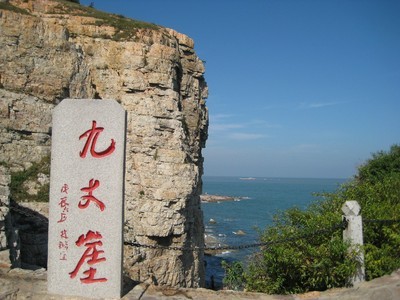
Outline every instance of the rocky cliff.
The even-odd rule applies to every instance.
[[[155,283],[175,286],[196,287],[204,285],[203,252],[165,249],[157,246],[195,247],[204,245],[202,212],[200,206],[201,178],[203,170],[203,159],[201,151],[207,138],[208,117],[205,102],[207,95],[203,63],[195,54],[193,41],[188,37],[173,30],[131,20],[121,16],[109,15],[69,1],[55,0],[2,0],[0,5],[0,162],[12,172],[24,170],[49,155],[51,142],[51,115],[53,108],[65,98],[115,99],[128,111],[128,121],[126,155],[126,167],[125,240],[157,247],[151,248],[125,246],[124,267],[132,279],[140,281],[151,280]]]

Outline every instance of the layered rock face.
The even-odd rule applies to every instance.
[[[125,247],[124,260],[125,269],[132,279],[140,281],[151,280],[155,283],[175,286],[198,287],[204,285],[203,251],[165,249],[164,246],[193,248],[204,246],[204,231],[200,200],[203,160],[201,152],[207,138],[208,117],[205,102],[207,87],[203,76],[205,67],[193,50],[193,40],[171,29],[150,27],[137,29],[123,29],[98,17],[93,10],[64,1],[37,0],[33,1],[12,0],[0,6],[0,158],[12,171],[24,169],[50,153],[51,135],[51,111],[63,98],[79,98],[116,99],[128,111],[126,156],[125,209],[125,240],[154,247]],[[130,21],[114,15],[113,18],[125,23]]]

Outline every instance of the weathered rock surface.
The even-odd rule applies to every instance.
[[[116,99],[128,111],[128,125],[126,155],[126,169],[125,240],[156,246],[202,246],[204,242],[204,231],[200,200],[203,160],[201,150],[207,138],[208,117],[205,102],[207,95],[203,62],[195,55],[193,41],[188,37],[173,30],[151,26],[147,28],[123,30],[98,16],[93,9],[83,8],[71,2],[54,0],[11,0],[0,5],[0,161],[5,162],[10,171],[23,170],[50,153],[51,137],[51,111],[64,98]],[[160,249],[136,248],[126,246],[124,266],[128,274],[135,280],[142,281],[151,280],[155,283],[173,286],[198,287],[204,285],[203,253]],[[113,16],[122,23],[128,20]],[[38,190],[33,186],[32,191]]]

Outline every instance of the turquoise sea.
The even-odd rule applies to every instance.
[[[292,207],[306,208],[312,201],[318,199],[312,194],[324,192],[333,192],[348,179],[321,179],[287,178],[261,178],[217,177],[203,176],[203,194],[231,196],[236,197],[241,200],[213,203],[202,203],[202,207],[204,216],[205,234],[217,239],[222,245],[240,245],[258,242],[258,234],[256,228],[262,229],[271,224],[273,215],[282,210]],[[216,285],[220,286],[224,273],[220,266],[221,260],[233,261],[237,260],[246,262],[246,257],[252,254],[256,249],[248,249],[235,251],[226,251],[213,257],[206,257],[206,278],[208,285],[212,275]],[[245,235],[237,234],[240,229]]]

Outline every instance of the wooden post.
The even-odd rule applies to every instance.
[[[356,251],[360,264],[355,275],[351,279],[352,284],[354,284],[365,281],[364,253],[362,249],[363,243],[363,239],[362,218],[360,214],[361,208],[357,201],[351,200],[353,201],[346,201],[342,207],[342,211],[344,214],[343,218],[347,221],[347,226],[343,233],[343,239],[351,243],[350,251]]]

